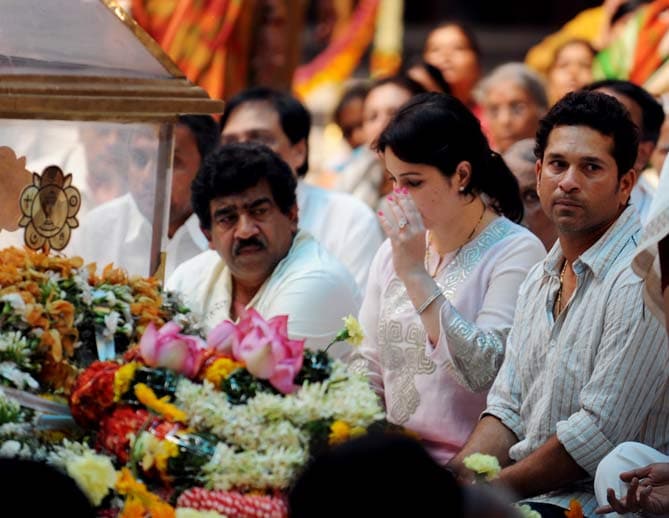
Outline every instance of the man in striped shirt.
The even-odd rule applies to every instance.
[[[663,327],[644,306],[641,281],[631,270],[630,263],[641,228],[636,211],[627,204],[636,176],[633,166],[637,153],[638,133],[625,108],[613,98],[597,92],[574,92],[560,100],[541,121],[535,150],[538,192],[543,209],[558,229],[558,241],[545,260],[532,269],[520,290],[513,326],[507,342],[506,358],[489,394],[486,410],[462,451],[451,461],[451,467],[467,478],[463,459],[476,451],[497,456],[503,468],[496,482],[512,490],[517,497],[541,513],[544,518],[563,516],[572,498],[579,500],[587,517],[596,507],[592,479],[600,460],[619,442],[635,439],[662,449],[669,444],[669,352]]]

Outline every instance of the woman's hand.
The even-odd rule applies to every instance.
[[[393,264],[398,277],[405,282],[412,276],[426,274],[425,265],[426,230],[423,224],[422,218],[406,188],[395,189],[387,199],[389,209],[387,213],[379,212],[380,220],[383,227],[391,242],[393,253]]]

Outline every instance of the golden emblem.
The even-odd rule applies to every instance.
[[[46,246],[60,251],[67,246],[71,236],[71,229],[79,226],[76,216],[81,205],[80,191],[71,185],[72,174],[64,175],[62,170],[57,166],[50,166],[45,168],[41,176],[33,172],[32,183],[22,191],[20,199],[20,207],[23,215],[18,225],[26,228],[24,238],[25,244],[30,248],[37,250]]]

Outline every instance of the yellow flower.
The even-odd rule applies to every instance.
[[[163,474],[167,473],[167,463],[169,459],[178,456],[179,448],[177,444],[169,440],[161,440],[149,433],[143,433],[140,438],[142,459],[141,457],[141,464],[144,471],[148,471],[155,465],[158,471]]]
[[[128,468],[124,467],[116,484],[116,489],[119,494],[128,496],[120,518],[144,518],[147,514],[152,518],[175,518],[174,508],[149,491],[143,483],[136,481]]]
[[[353,315],[349,315],[343,318],[346,330],[348,335],[347,340],[351,345],[355,346],[359,346],[362,342],[364,338],[364,334],[361,326],[357,319]]]
[[[541,518],[541,514],[531,508],[528,504],[524,504],[520,505],[516,504],[516,508],[517,508],[522,518]]]
[[[235,370],[243,366],[243,364],[235,361],[230,358],[219,358],[212,363],[205,371],[204,378],[212,383],[216,387],[220,387],[221,383]]]
[[[134,391],[137,399],[149,409],[161,415],[170,421],[186,423],[187,421],[187,414],[177,407],[168,401],[168,395],[162,398],[158,398],[150,387],[142,383],[135,384]]]
[[[124,394],[129,390],[132,381],[138,364],[137,362],[131,362],[124,365],[115,373],[114,380],[114,401],[119,401]]]
[[[328,439],[329,444],[333,445],[342,443],[348,439],[351,435],[351,428],[346,422],[339,420],[335,420],[330,427],[330,433]]]
[[[478,475],[484,475],[487,480],[495,479],[501,470],[498,460],[495,456],[478,453],[474,453],[464,458],[464,466],[473,471]]]
[[[88,452],[83,455],[71,458],[66,463],[66,470],[70,477],[73,478],[95,506],[99,505],[108,493],[115,485],[118,479],[118,475],[109,457]]]

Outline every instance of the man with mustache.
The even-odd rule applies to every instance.
[[[202,318],[202,322],[207,331],[225,319],[237,320],[247,308],[253,307],[266,319],[279,315],[288,315],[288,331],[291,338],[306,339],[306,346],[317,349],[328,344],[343,326],[342,319],[350,314],[357,315],[361,300],[357,284],[346,268],[305,231],[298,229],[298,212],[296,198],[296,180],[288,164],[269,148],[259,143],[236,143],[222,146],[207,157],[191,186],[192,205],[211,249],[180,265],[169,279],[166,288],[182,294],[185,303]],[[346,352],[346,346],[341,345],[330,350],[336,355]]]
[[[630,268],[641,228],[638,215],[628,199],[635,182],[638,133],[626,110],[615,98],[599,92],[580,91],[568,94],[556,104],[540,122],[535,149],[538,194],[544,211],[557,227],[558,241],[544,260],[533,267],[520,289],[514,321],[508,340],[505,359],[488,396],[486,410],[463,449],[451,463],[463,478],[471,474],[464,466],[464,458],[475,451],[497,456],[503,469],[494,483],[504,486],[546,518],[563,516],[572,499],[579,499],[585,516],[591,516],[596,506],[592,480],[599,462],[617,443],[635,439],[662,449],[669,446],[669,350],[661,323],[646,309],[642,296],[642,281]]]

